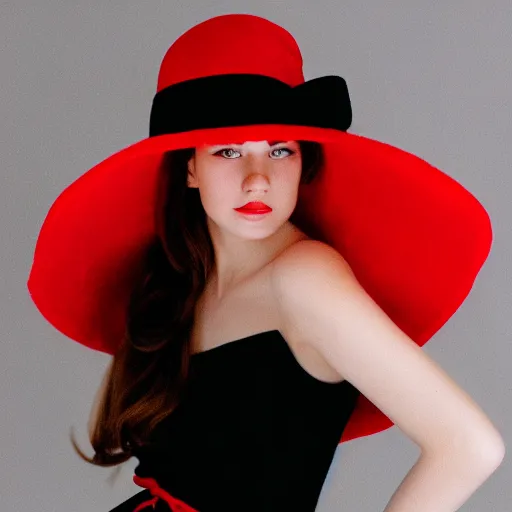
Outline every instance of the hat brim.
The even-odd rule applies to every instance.
[[[66,336],[90,348],[112,354],[123,335],[127,304],[134,277],[148,245],[156,237],[154,212],[158,171],[163,153],[174,149],[252,140],[305,140],[323,143],[325,164],[313,183],[300,186],[297,206],[290,220],[312,238],[326,242],[342,254],[367,292],[391,319],[420,346],[424,345],[458,309],[468,295],[490,251],[492,240],[491,222],[485,209],[473,195],[452,178],[419,157],[391,145],[355,134],[330,129],[274,124],[204,129],[143,139],[115,153],[89,170],[65,189],[53,203],[44,221],[37,241],[27,286],[35,305],[48,322]],[[394,423],[361,394],[340,442],[375,433],[389,428]]]

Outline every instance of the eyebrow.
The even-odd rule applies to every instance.
[[[280,143],[284,143],[288,141],[268,141],[267,139],[266,143],[267,141],[269,145],[272,146],[279,144]],[[243,142],[233,142],[230,144],[241,146],[245,143]]]

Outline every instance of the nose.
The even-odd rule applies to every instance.
[[[246,179],[244,182],[244,192],[265,193],[268,191],[268,181],[261,179]]]
[[[261,167],[256,167],[252,166],[248,171],[243,181],[243,185],[244,191],[259,192],[266,192],[269,187],[269,181],[268,176],[265,170]]]

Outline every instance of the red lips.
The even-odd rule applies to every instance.
[[[258,201],[255,201],[247,203],[239,208],[235,208],[235,210],[240,211],[248,211],[252,213],[260,213],[267,212],[273,210],[269,206],[264,203]]]

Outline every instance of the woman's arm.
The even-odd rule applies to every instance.
[[[341,255],[327,244],[307,240],[293,245],[279,259],[272,277],[277,300],[283,335],[296,336],[313,346],[337,372],[352,384],[421,449],[421,456],[392,497],[385,512],[455,512],[502,461],[505,449],[502,437],[477,403],[446,374],[441,367],[395,324],[364,290]]]
[[[494,457],[495,450],[493,450],[492,457],[481,457],[459,450],[451,450],[447,448],[436,453],[422,453],[417,461],[402,481],[385,508],[384,512],[456,512],[494,471],[499,465],[503,457]]]

